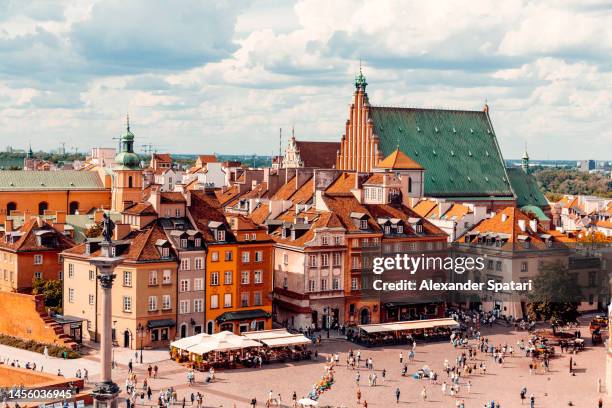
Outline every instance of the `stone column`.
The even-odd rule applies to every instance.
[[[92,259],[91,263],[96,266],[98,271],[97,278],[99,282],[101,291],[101,331],[100,348],[101,370],[101,380],[96,385],[92,393],[94,400],[94,408],[115,408],[119,405],[117,399],[120,389],[117,384],[112,381],[112,298],[111,289],[116,275],[113,273],[115,265],[121,260],[119,258],[110,256],[109,247],[113,244],[104,242],[101,244],[103,256]]]
[[[606,360],[606,372],[605,391],[608,396],[612,396],[612,300],[608,308],[608,343],[607,347]]]

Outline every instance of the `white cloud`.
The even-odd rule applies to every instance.
[[[612,139],[610,118],[612,81],[609,57],[612,46],[612,14],[606,4],[577,2],[475,1],[468,6],[462,1],[431,2],[409,1],[298,0],[294,3],[268,0],[205,2],[186,0],[181,2],[98,0],[65,0],[51,8],[43,2],[25,8],[13,0],[0,13],[0,126],[4,140],[22,140],[25,132],[38,148],[52,148],[61,140],[83,149],[95,144],[114,144],[112,137],[122,133],[125,113],[130,111],[138,145],[153,143],[161,150],[179,152],[272,153],[278,150],[278,127],[284,127],[286,135],[293,124],[298,137],[320,140],[337,140],[342,133],[359,58],[363,58],[372,104],[480,109],[488,97],[494,123],[505,158],[518,157],[527,140],[532,158],[606,158]]]

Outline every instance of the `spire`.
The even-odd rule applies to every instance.
[[[521,166],[524,172],[528,174],[530,170],[529,169],[529,156],[527,150],[527,144],[525,141],[525,150],[522,157],[521,162]]]
[[[29,147],[27,156],[28,158],[32,158],[34,157],[33,152],[31,145],[31,142],[29,142]]]
[[[364,93],[365,92],[367,84],[365,76],[364,75],[363,76],[361,59],[360,58],[359,67],[359,73],[360,74],[356,75],[355,82],[355,86],[357,90],[361,89]]]
[[[483,108],[483,112],[488,113],[489,111],[488,100],[485,96],[485,102]]]
[[[126,116],[126,126],[127,132],[130,132],[129,114],[130,113],[127,113]]]

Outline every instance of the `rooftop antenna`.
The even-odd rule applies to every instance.
[[[282,128],[279,128],[279,163],[279,169],[280,167],[280,162],[282,154]]]

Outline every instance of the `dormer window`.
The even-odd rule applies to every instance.
[[[422,233],[423,232],[423,228],[422,224],[417,224],[415,227],[415,231],[418,233]]]
[[[403,227],[402,225],[398,225],[397,228],[397,233],[399,234],[403,234]]]
[[[180,244],[181,248],[187,248],[188,244],[188,240],[186,238],[182,238],[180,241]]]
[[[110,246],[110,255],[111,257],[115,257],[116,255],[116,247],[114,246]]]
[[[216,235],[217,241],[225,241],[225,231],[223,230],[217,230]]]
[[[322,236],[321,241],[322,245],[328,245],[329,243],[328,237],[326,236]]]
[[[195,247],[200,247],[201,245],[201,238],[195,238],[194,243]]]
[[[367,220],[360,220],[360,229],[364,230],[367,229],[368,225],[368,224]]]
[[[389,235],[391,232],[391,227],[388,225],[384,227],[384,231],[385,235]]]
[[[167,247],[162,247],[162,257],[165,258],[169,258],[169,248]],[[114,253],[114,246],[113,248],[112,247]]]

